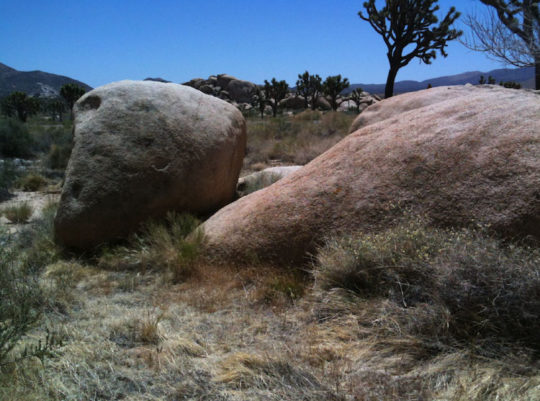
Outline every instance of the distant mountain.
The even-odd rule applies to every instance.
[[[72,83],[79,85],[88,91],[92,89],[89,85],[71,78],[59,75],[38,71],[18,71],[6,65],[0,63],[0,97],[6,96],[15,91],[21,91],[33,96],[48,97],[54,97],[59,95],[60,88],[65,84]]]
[[[461,85],[468,83],[478,84],[481,74],[487,80],[488,76],[492,76],[497,82],[513,81],[519,83],[525,88],[534,88],[534,67],[525,67],[527,68],[505,69],[498,69],[486,72],[475,71],[462,73],[455,75],[433,78],[419,82],[420,81],[399,81],[395,83],[394,90],[396,94],[426,89],[429,83],[434,87],[440,86]],[[385,84],[353,84],[343,93],[346,94],[359,87],[370,93],[379,94],[384,93]]]

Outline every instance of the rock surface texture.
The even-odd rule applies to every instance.
[[[392,97],[368,108],[360,117],[362,127],[307,165],[271,186],[242,198],[220,210],[203,224],[208,241],[208,249],[217,253],[225,260],[238,260],[255,255],[260,259],[281,263],[299,262],[329,235],[339,232],[382,230],[402,216],[405,210],[424,215],[437,225],[465,226],[479,223],[502,235],[530,235],[540,239],[540,97],[538,93],[494,87],[460,87],[441,87]]]
[[[140,223],[150,218],[159,218],[170,210],[198,213],[211,213],[234,199],[237,180],[245,152],[246,131],[244,118],[234,106],[196,90],[182,85],[145,81],[121,81],[97,88],[81,97],[74,107],[75,121],[73,151],[68,165],[60,203],[55,222],[55,239],[69,247],[87,249],[108,241],[124,237],[139,227]]]

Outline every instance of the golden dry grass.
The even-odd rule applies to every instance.
[[[289,164],[304,165],[327,150],[348,134],[349,127],[356,115],[338,112],[329,112],[325,113],[308,110],[293,116],[280,116],[276,118],[267,118],[263,119],[252,117],[247,120],[247,153],[244,162],[244,172],[250,172],[260,170],[266,166],[278,164]]]

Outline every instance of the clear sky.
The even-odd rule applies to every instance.
[[[257,83],[273,77],[284,79],[293,87],[298,74],[306,70],[323,76],[341,74],[354,83],[384,83],[388,69],[385,46],[381,37],[356,14],[362,9],[363,1],[351,0],[221,0],[5,0],[0,0],[0,62],[21,71],[38,70],[69,76],[95,87],[117,80],[159,77],[180,83],[196,77],[206,78],[212,74],[226,73]],[[415,60],[400,70],[397,80],[420,80],[474,70],[487,71],[504,66],[467,49],[456,41],[447,48],[449,55],[446,59],[440,56],[429,66]],[[439,0],[442,15],[453,5],[464,14],[485,8],[478,0]]]

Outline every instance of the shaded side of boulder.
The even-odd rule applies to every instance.
[[[280,103],[280,107],[287,109],[294,110],[301,110],[305,108],[305,101],[304,97],[300,96],[289,96],[281,101]]]
[[[441,88],[401,95],[376,104],[383,119],[366,125],[302,168],[270,186],[240,199],[222,209],[204,223],[209,252],[215,252],[223,260],[241,260],[252,255],[276,263],[297,263],[303,261],[328,236],[342,232],[383,230],[401,218],[405,210],[423,215],[434,224],[444,226],[484,225],[495,233],[506,236],[531,236],[540,240],[540,98],[537,94],[501,88],[455,87],[451,89]],[[409,109],[414,102],[419,106]]]
[[[145,81],[121,81],[95,89],[81,97],[74,107],[74,147],[67,169],[59,207],[55,222],[55,234],[58,241],[69,247],[88,249],[105,242],[125,237],[147,219],[163,217],[168,211],[199,213],[211,213],[234,199],[236,186],[245,151],[246,132],[244,119],[237,109],[225,102],[186,86]]]
[[[329,110],[331,109],[331,105],[330,104],[326,98],[322,96],[319,96],[317,99],[316,105],[319,109],[324,110]]]
[[[226,91],[228,92],[231,99],[239,103],[248,103],[251,101],[254,94],[256,90],[256,85],[248,81],[234,79],[230,81],[226,87]]]

